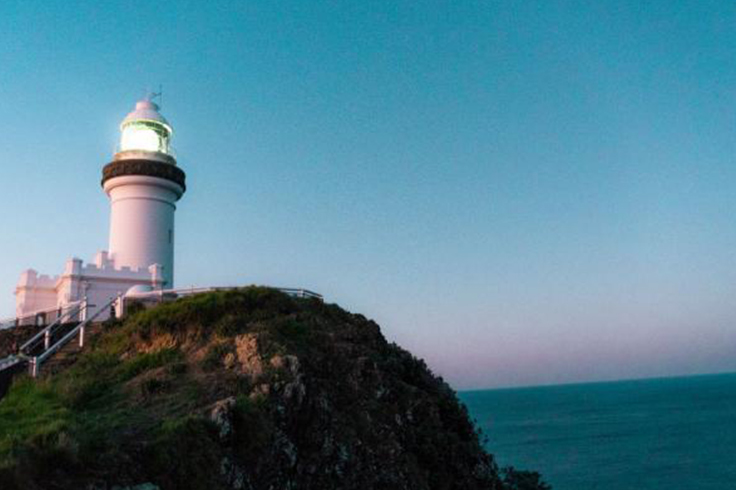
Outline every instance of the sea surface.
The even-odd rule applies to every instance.
[[[702,376],[526,388],[461,392],[459,396],[488,438],[486,445],[500,466],[512,465],[517,468],[539,471],[554,490],[715,490],[736,489],[736,373]]]

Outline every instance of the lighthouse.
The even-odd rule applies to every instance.
[[[126,298],[136,301],[172,299],[183,293],[175,289],[174,259],[175,215],[178,203],[186,191],[186,175],[178,165],[171,144],[173,132],[172,126],[161,113],[158,105],[149,97],[137,102],[134,108],[121,122],[119,143],[111,161],[103,166],[101,185],[110,203],[109,248],[96,253],[93,259],[87,263],[74,256],[69,257],[59,275],[40,274],[34,269],[27,269],[21,273],[15,290],[16,304],[16,326],[28,322],[42,324],[50,318],[68,319],[70,315],[91,309],[95,321],[103,321],[112,314],[111,307],[115,305],[115,315],[124,314]],[[318,294],[302,289],[285,288],[281,291],[294,296],[322,298]]]
[[[179,168],[171,146],[173,129],[150,97],[136,103],[134,110],[123,119],[118,150],[103,168],[101,185],[110,202],[109,248],[98,252],[90,263],[85,264],[80,258],[72,257],[67,260],[60,275],[43,275],[32,269],[25,270],[21,275],[16,288],[16,313],[19,318],[62,307],[85,299],[89,304],[104,305],[114,298],[132,290],[143,291],[170,289],[174,288],[174,263],[175,217],[176,205],[186,190],[185,173]]]
[[[109,259],[118,267],[126,267],[132,269],[145,269],[156,264],[161,265],[164,286],[172,289],[174,285],[174,220],[177,202],[185,192],[185,174],[177,165],[170,143],[173,132],[172,127],[160,113],[159,108],[153,101],[148,99],[137,102],[134,110],[125,117],[121,124],[121,137],[119,150],[103,169],[102,186],[110,201]]]

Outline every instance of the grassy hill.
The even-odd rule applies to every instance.
[[[253,489],[466,489],[544,489],[535,473],[499,471],[490,456],[484,452],[478,433],[450,387],[432,374],[421,360],[385,340],[375,322],[314,299],[294,299],[272,289],[252,287],[234,291],[201,294],[133,313],[121,321],[110,322],[73,365],[58,374],[37,380],[18,378],[0,404],[0,489]]]

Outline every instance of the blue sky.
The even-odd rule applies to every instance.
[[[736,370],[736,131],[736,6],[726,2],[500,2],[486,1],[75,2],[6,1],[0,4],[0,183],[3,193],[3,237],[0,255],[0,317],[13,313],[13,285],[25,267],[58,274],[68,256],[87,259],[107,246],[108,204],[98,180],[119,138],[118,124],[147,88],[164,85],[163,112],[173,125],[180,166],[187,172],[189,188],[177,211],[177,286],[259,284],[309,287],[347,308],[378,320],[388,338],[415,352],[459,389]]]

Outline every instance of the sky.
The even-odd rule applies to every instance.
[[[0,317],[13,315],[15,281],[27,267],[57,275],[71,255],[90,260],[96,251],[107,248],[109,204],[100,186],[101,168],[110,161],[119,138],[118,124],[147,90],[163,88],[162,112],[174,127],[174,144],[189,187],[176,212],[176,286],[260,284],[311,289],[346,308],[377,320],[387,338],[410,350],[458,389],[468,389],[736,371],[736,30],[736,4],[720,1],[383,1],[271,1],[83,2],[7,0],[0,3],[0,175],[2,230],[0,245]]]

